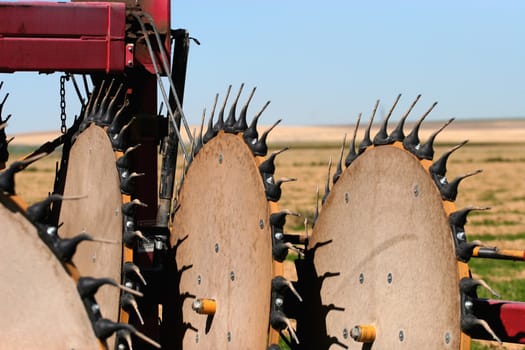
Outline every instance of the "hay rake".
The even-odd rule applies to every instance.
[[[403,129],[419,95],[390,133],[387,125],[401,96],[397,98],[374,137],[369,134],[380,101],[375,106],[360,142],[356,141],[361,115],[358,119],[348,146],[345,137],[333,176],[330,165],[320,209],[317,200],[311,235],[290,235],[285,232],[286,216],[298,214],[278,207],[283,185],[294,178],[275,178],[275,159],[288,147],[268,154],[267,138],[280,120],[259,134],[258,123],[269,101],[248,121],[248,111],[255,87],[237,113],[244,86],[241,86],[227,109],[232,87],[228,88],[215,118],[219,95],[215,99],[208,121],[204,110],[199,132],[191,133],[182,107],[186,66],[190,38],[186,30],[170,30],[169,1],[135,1],[51,3],[0,3],[0,72],[23,71],[66,72],[61,81],[62,111],[65,81],[71,80],[82,103],[81,114],[68,129],[62,113],[62,134],[21,159],[9,161],[7,129],[10,114],[4,118],[8,93],[0,102],[0,213],[6,248],[0,264],[2,287],[1,342],[10,348],[123,349],[263,349],[396,348],[470,349],[470,338],[525,344],[523,303],[478,299],[476,291],[480,285],[495,293],[484,281],[471,278],[468,262],[472,257],[523,260],[524,252],[485,247],[480,241],[468,241],[464,230],[469,212],[488,208],[469,207],[458,210],[454,204],[460,182],[479,170],[447,180],[447,159],[466,142],[456,146],[434,161],[433,141],[452,119],[421,144],[418,131],[435,104],[424,113],[407,136]],[[50,196],[29,207],[16,193],[16,173],[61,147],[63,155]],[[283,262],[292,250],[296,256],[297,282],[284,277]],[[158,90],[167,108],[165,115],[157,111]],[[178,155],[184,164],[176,178]],[[82,75],[84,94],[76,80]],[[168,91],[161,77],[167,77]],[[161,152],[160,172],[157,156]]]

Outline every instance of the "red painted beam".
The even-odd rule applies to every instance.
[[[0,72],[29,71],[57,71],[80,72],[84,73],[98,71],[112,72],[123,71],[126,65],[125,35],[126,17],[125,3],[90,2],[76,3],[60,3],[30,2],[0,3]]]

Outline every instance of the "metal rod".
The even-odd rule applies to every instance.
[[[170,119],[174,126],[176,126],[176,122],[171,108],[168,103],[169,99],[167,95],[158,70],[157,61],[154,54],[151,43],[147,34],[145,26],[140,17],[140,16],[134,13],[133,15],[137,20],[140,26],[145,38],[147,46],[153,65],[157,79],[157,82],[159,86],[168,110]],[[186,147],[181,137],[180,132],[178,128],[174,127],[174,131],[176,132],[178,139],[180,145],[186,161],[189,161],[189,157],[187,153]],[[191,139],[191,134],[187,136]]]

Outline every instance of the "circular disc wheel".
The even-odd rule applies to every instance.
[[[397,144],[393,145],[370,147],[345,170],[330,192],[315,226],[309,246],[316,247],[313,259],[317,274],[325,277],[320,288],[320,297],[323,306],[330,306],[326,316],[326,333],[331,343],[336,342],[349,349],[423,349],[466,349],[462,344],[460,326],[461,313],[458,286],[458,267],[454,253],[454,245],[446,211],[439,191],[420,160]],[[373,326],[376,331],[375,342],[367,344],[356,342],[351,338],[351,330],[356,326]],[[328,344],[320,345],[320,349],[328,348]]]
[[[2,238],[4,250],[0,258],[0,276],[2,276],[2,286],[0,290],[0,309],[2,313],[0,320],[0,341],[3,346],[15,349],[28,349],[37,347],[44,349],[100,349],[99,341],[95,336],[89,319],[73,280],[66,272],[63,266],[38,236],[37,228],[26,219],[21,209],[0,193],[0,222],[2,222]],[[20,254],[21,248],[24,254]]]
[[[175,215],[171,245],[176,246],[176,262],[181,274],[179,291],[184,297],[182,306],[183,320],[193,330],[187,330],[182,341],[184,349],[264,349],[268,344],[270,301],[271,297],[272,261],[271,235],[269,222],[270,208],[258,168],[258,162],[240,135],[220,133],[203,146],[192,162],[186,174],[179,196],[180,207]],[[199,314],[191,308],[195,298],[212,299],[216,301],[216,311],[214,315]]]
[[[64,192],[65,197],[81,197],[80,199],[63,201],[61,209],[59,222],[63,223],[60,232],[63,237],[72,237],[83,232],[87,233],[95,237],[113,241],[114,243],[87,242],[78,246],[73,262],[85,275],[100,278],[111,278],[117,281],[121,281],[122,251],[122,215],[121,211],[122,201],[119,175],[115,165],[115,156],[108,136],[103,128],[92,124],[79,135],[72,146],[69,157]],[[117,321],[119,313],[119,289],[111,287],[102,287],[97,294],[97,300],[104,317]]]

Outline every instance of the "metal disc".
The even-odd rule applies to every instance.
[[[108,136],[103,129],[95,125],[92,125],[80,134],[71,148],[64,192],[64,196],[86,196],[81,199],[63,201],[59,220],[64,224],[59,230],[61,237],[70,237],[86,232],[94,237],[108,239],[116,243],[83,242],[78,246],[73,262],[85,276],[111,278],[119,282],[121,278],[122,250],[122,218],[121,209],[122,201],[119,178],[115,163],[115,157]],[[100,306],[103,317],[116,321],[118,317],[119,307],[119,290],[109,286],[102,286],[96,295],[96,300]]]
[[[333,188],[323,207],[313,232],[310,247],[321,242],[330,242],[315,251],[314,262],[317,274],[334,273],[333,277],[327,277],[322,283],[320,294],[323,306],[333,304],[337,309],[328,312],[326,316],[326,329],[328,337],[333,337],[350,349],[458,349],[460,345],[460,312],[457,268],[453,242],[447,218],[439,192],[427,172],[413,155],[399,148],[391,146],[370,148],[349,166]],[[365,345],[354,341],[350,336],[350,330],[356,325],[373,325],[376,329],[376,339],[374,343]]]
[[[39,238],[36,228],[16,209],[9,209],[0,203],[0,222],[2,222],[2,238],[3,252],[0,256],[0,309],[2,313],[0,320],[0,342],[3,348],[16,349],[100,349],[98,340],[95,336],[89,320],[73,280],[48,248]]]
[[[188,293],[182,305],[183,321],[194,327],[184,332],[183,349],[263,349],[267,346],[268,335],[272,270],[271,238],[268,220],[269,208],[256,160],[241,137],[221,132],[200,150],[188,170],[179,197],[180,207],[175,216],[171,244],[177,246],[176,257],[178,269],[182,270],[179,289],[181,294]],[[216,300],[217,309],[214,317],[198,314],[192,310],[192,303],[195,297]]]

